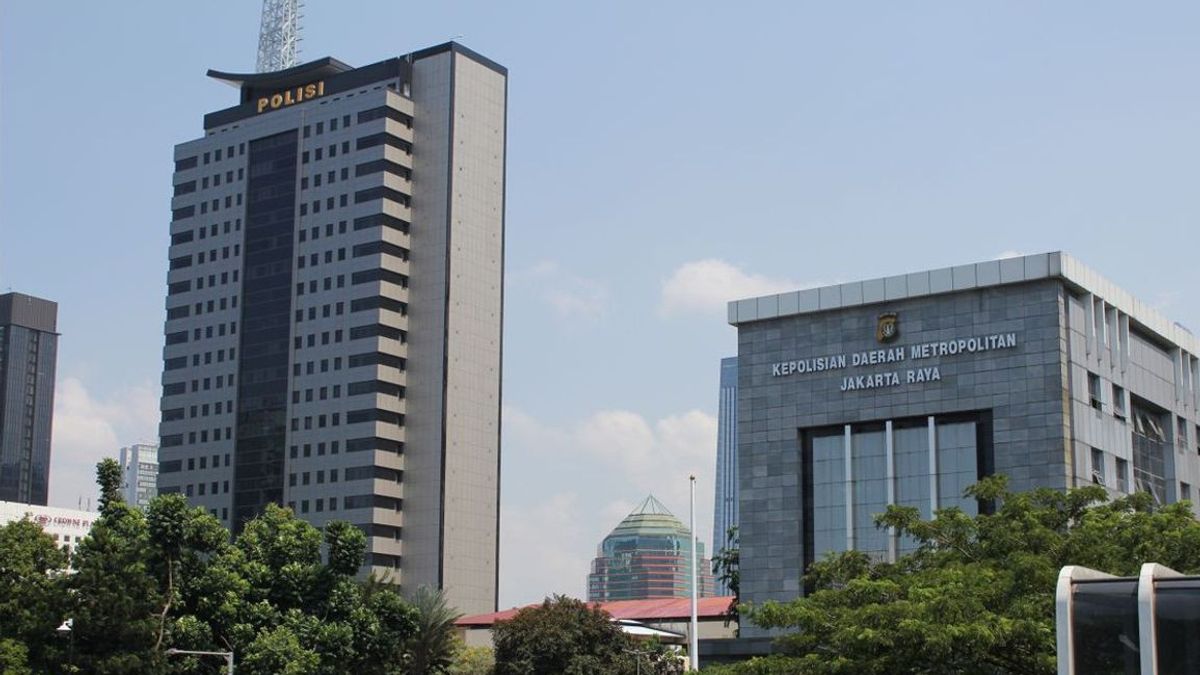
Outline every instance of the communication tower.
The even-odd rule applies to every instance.
[[[298,64],[301,10],[303,6],[302,0],[264,0],[263,4],[256,69],[260,73],[283,70]]]

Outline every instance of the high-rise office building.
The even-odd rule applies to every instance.
[[[348,520],[369,534],[368,570],[387,573],[404,586],[429,585],[446,589],[450,604],[468,613],[495,609],[497,588],[501,348],[507,69],[453,42],[355,69],[328,57],[278,72],[251,74],[208,73],[239,88],[240,104],[204,116],[204,137],[176,146],[162,402],[159,492],[182,492],[235,530],[271,503],[285,504],[317,526],[333,519]]]
[[[712,548],[714,555],[727,545],[729,529],[738,526],[737,418],[737,357],[721,358],[720,369],[718,412],[718,429]],[[717,594],[724,595],[731,592],[727,584],[717,579]]]
[[[119,462],[122,474],[122,485],[123,497],[127,503],[145,508],[157,493],[158,457],[158,446],[154,444],[134,444],[120,449]]]
[[[19,293],[0,294],[0,500],[46,506],[48,496],[51,437],[58,336],[56,330],[57,306],[54,302]]]
[[[600,543],[588,580],[588,599],[595,602],[682,597],[689,597],[691,590],[692,532],[660,502],[650,495]],[[703,542],[696,542],[698,597],[713,596],[713,578],[710,561],[705,558]]]
[[[1193,500],[1200,482],[1200,339],[1067,254],[1052,252],[924,271],[736,301],[729,305],[729,320],[739,331],[740,598],[756,604],[793,598],[804,591],[803,574],[827,553],[854,549],[889,562],[916,548],[915,540],[875,526],[874,517],[892,505],[915,508],[924,519],[953,506],[972,516],[994,506],[967,496],[963,490],[987,475],[1006,475],[1013,490],[1103,485],[1113,497],[1146,491],[1158,505]],[[761,628],[744,627],[742,636],[762,635]]]

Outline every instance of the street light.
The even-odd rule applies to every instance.
[[[227,675],[234,675],[234,653],[231,651],[204,651],[184,650],[173,648],[169,648],[164,653],[168,655],[190,655],[213,656],[221,656],[226,660],[227,666]]]
[[[697,605],[698,590],[697,585],[698,581],[697,566],[697,540],[695,526],[695,487],[696,479],[695,475],[690,475],[690,520],[691,552],[691,581],[689,653],[690,670],[699,670]]]
[[[68,664],[73,667],[73,618],[67,618],[56,630],[56,634],[61,638],[67,638],[69,646],[68,659]]]

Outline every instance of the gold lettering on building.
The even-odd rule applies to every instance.
[[[325,89],[324,81],[317,82],[300,86],[267,96],[261,97],[257,100],[256,112],[260,113],[292,105],[324,95]]]

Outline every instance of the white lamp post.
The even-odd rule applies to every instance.
[[[690,526],[691,548],[691,577],[690,630],[689,653],[690,669],[699,670],[697,602],[698,594],[697,553],[697,543],[695,525],[695,483],[696,479],[694,475],[690,475]]]

